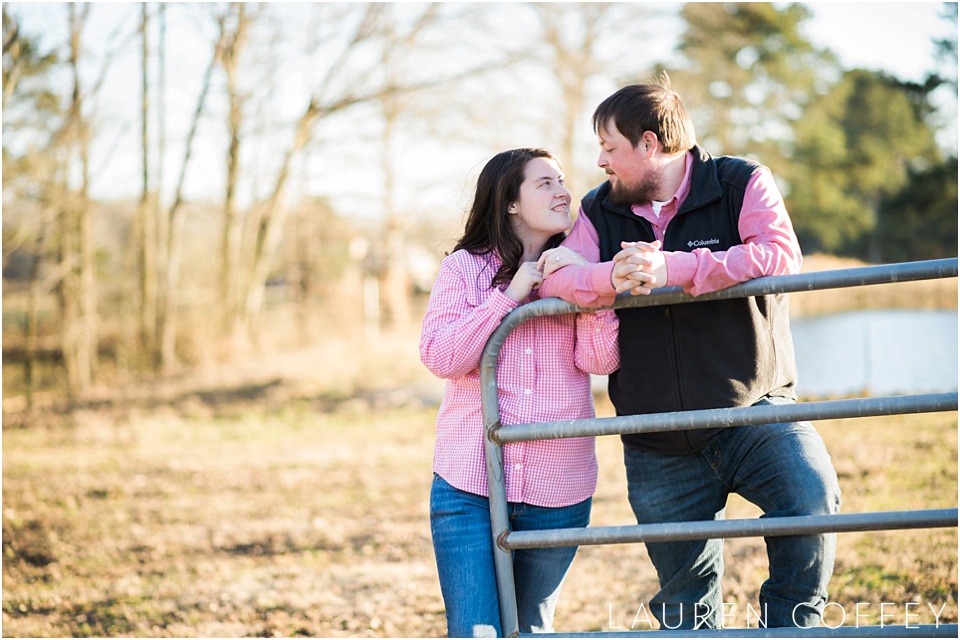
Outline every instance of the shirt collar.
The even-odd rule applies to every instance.
[[[679,208],[687,197],[689,193],[691,183],[693,159],[693,154],[689,151],[684,155],[685,167],[684,176],[678,189],[673,198],[676,200],[676,207]]]

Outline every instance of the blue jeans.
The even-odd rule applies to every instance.
[[[722,519],[729,493],[736,493],[760,507],[766,517],[834,514],[840,511],[840,488],[823,440],[809,422],[728,427],[696,453],[678,456],[656,454],[625,447],[624,454],[630,503],[639,524]],[[833,572],[836,546],[836,534],[766,537],[770,577],[761,585],[758,615],[767,627],[814,626],[819,623],[827,597],[827,584]],[[723,572],[722,539],[647,543],[648,553],[657,571],[662,590],[649,602],[663,629],[720,628],[723,614],[720,580]],[[758,405],[784,402],[769,398]]]
[[[454,488],[439,476],[435,475],[431,491],[430,508],[431,530],[450,637],[502,637],[493,553],[493,547],[488,498]],[[577,550],[576,546],[518,550],[513,553],[519,628],[524,633],[553,632],[553,618],[563,581]],[[579,527],[588,526],[592,499],[568,507],[556,508],[540,507],[522,503],[508,503],[511,529],[515,531]]]

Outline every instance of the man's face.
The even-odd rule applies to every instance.
[[[614,203],[626,206],[654,199],[659,190],[661,179],[651,158],[651,151],[648,143],[641,139],[635,149],[628,139],[617,130],[615,123],[611,120],[598,132],[598,138],[601,149],[597,162],[598,166],[605,171],[611,183],[611,199]]]

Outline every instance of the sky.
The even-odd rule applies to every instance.
[[[932,66],[934,48],[930,38],[944,34],[943,21],[938,17],[943,2],[815,2],[809,4],[814,14],[807,36],[814,41],[829,47],[837,54],[844,66],[885,70],[904,80],[921,80]],[[916,46],[903,47],[904,41],[914,41]]]
[[[901,79],[919,81],[935,68],[933,37],[944,37],[945,23],[939,16],[943,5],[938,2],[807,2],[814,16],[807,24],[807,35],[815,44],[832,49],[846,68],[859,67],[885,71]],[[96,182],[92,196],[105,198],[137,197],[140,185],[134,167],[139,166],[136,149],[132,146],[126,155],[116,154],[119,167],[109,173],[112,179]],[[462,204],[465,179],[483,159],[472,157],[448,163],[450,179],[445,176],[439,181],[444,185],[427,205],[448,210]],[[54,14],[49,4],[16,4],[23,20],[24,29],[32,33],[43,32],[53,41],[63,42],[64,12],[60,6]],[[119,119],[136,118],[136,102],[128,103],[137,96],[129,89],[140,82],[137,77],[116,84],[125,92],[125,100],[106,106],[106,112]],[[186,104],[167,104],[169,112],[191,112],[195,95],[194,91],[182,91]],[[317,186],[318,192],[336,191],[344,179],[328,171],[328,182]],[[945,133],[956,149],[956,96],[950,96],[944,102],[952,104],[954,126]],[[401,176],[400,184],[409,184],[416,197],[422,197],[424,189],[415,179],[404,181]],[[200,159],[207,151],[221,163],[222,154],[219,148],[196,151]],[[291,118],[295,118],[303,100],[290,100]],[[136,61],[132,59],[121,65],[135,75],[139,72]],[[204,60],[195,67],[202,68],[209,53],[200,47],[194,57]],[[138,144],[137,136],[128,128],[124,139],[134,146]],[[177,45],[181,50],[190,44],[181,40]],[[103,41],[110,41],[110,33],[103,33]],[[406,164],[422,167],[418,160]],[[584,162],[589,164],[593,157],[585,157]],[[668,40],[670,34],[661,34]],[[53,22],[50,15],[58,16]]]

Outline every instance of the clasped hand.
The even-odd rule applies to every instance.
[[[622,250],[613,257],[614,265],[611,278],[617,294],[628,291],[633,295],[649,295],[653,289],[665,286],[667,281],[667,268],[660,241],[656,241],[652,243],[642,242],[621,242]]]
[[[505,291],[505,295],[518,302],[522,302],[529,296],[532,291],[538,289],[544,277],[563,267],[572,265],[583,266],[588,262],[580,255],[568,248],[560,246],[543,252],[537,262],[530,261],[521,263],[510,284]]]

